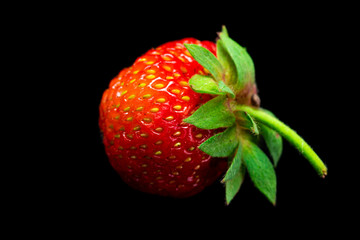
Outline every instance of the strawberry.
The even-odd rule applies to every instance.
[[[327,168],[306,142],[294,131],[274,116],[270,111],[260,108],[260,102],[255,81],[254,65],[247,51],[230,38],[224,26],[216,43],[190,38],[169,42],[147,52],[136,60],[132,66],[124,69],[111,81],[108,89],[104,92],[100,105],[99,127],[103,134],[103,141],[110,163],[126,183],[134,188],[147,193],[176,197],[188,197],[198,193],[222,175],[225,186],[226,203],[229,204],[239,190],[247,172],[256,187],[274,204],[276,200],[276,183],[275,168],[282,153],[282,137],[300,150],[323,178],[327,173]],[[264,140],[273,164],[262,149],[260,138]]]
[[[178,41],[169,42],[140,56],[131,67],[124,69],[112,80],[108,89],[104,93],[100,107],[100,127],[104,135],[103,141],[111,164],[120,175],[126,183],[139,190],[155,194],[183,197],[195,194],[214,181],[225,170],[226,162],[212,157],[201,151],[198,146],[208,138],[214,135],[214,130],[199,129],[193,125],[183,122],[183,119],[190,115],[197,107],[212,98],[211,95],[196,93],[189,87],[188,82],[191,76],[198,73],[205,74],[204,68],[192,58],[183,43],[197,44],[206,48],[215,54],[215,44],[207,41],[201,42],[192,38],[188,38]]]

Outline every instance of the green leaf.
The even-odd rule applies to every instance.
[[[242,148],[241,144],[238,144],[235,155],[232,159],[231,163],[226,173],[224,178],[223,178],[222,182],[225,182],[230,180],[234,178],[240,169],[241,164],[242,152]]]
[[[204,142],[199,146],[199,149],[213,157],[226,157],[232,154],[234,151],[239,142],[237,137],[236,134],[236,127],[235,125],[233,126],[228,128],[223,132],[215,135],[211,137]]]
[[[221,81],[223,76],[223,69],[220,63],[213,53],[212,53],[208,50],[205,48],[195,44],[184,44],[187,49],[195,60],[210,72],[215,79],[217,81]]]
[[[234,98],[235,98],[235,95],[233,91],[222,81],[221,81],[217,84],[219,84],[219,87],[222,92],[230,94],[231,97]]]
[[[236,67],[231,57],[225,48],[221,39],[219,39],[216,44],[217,44],[217,57],[222,66],[223,66],[225,79],[227,83],[233,84],[237,82],[237,74]]]
[[[226,96],[219,96],[212,99],[204,104],[194,113],[189,117],[183,120],[184,122],[192,124],[199,128],[206,129],[213,129],[225,127],[229,127],[233,125],[235,121],[235,117],[229,110],[225,105]]]
[[[236,69],[237,75],[237,82],[232,83],[238,87],[236,88],[241,88],[245,86],[247,82],[255,82],[255,71],[253,62],[251,58],[247,52],[245,48],[241,47],[240,45],[223,33],[220,33],[220,38],[224,47],[233,61]]]
[[[249,175],[253,182],[256,187],[275,205],[276,199],[276,176],[275,171],[272,164],[268,158],[258,146],[250,141],[243,141],[243,160],[245,164],[248,171]]]
[[[201,93],[211,94],[218,95],[226,95],[227,93],[233,98],[235,98],[235,94],[233,92],[223,81],[219,81],[219,83],[216,83],[216,82],[212,77],[203,75],[196,74],[189,80],[189,84],[192,89],[196,92]]]
[[[222,28],[221,34],[225,35],[225,36],[229,37],[227,29],[225,25],[223,25]]]
[[[283,144],[282,143],[282,138],[279,133],[263,124],[259,124],[261,132],[261,133],[268,148],[274,163],[275,168],[276,167],[280,158],[281,157]],[[264,109],[260,109],[261,111],[266,113],[276,118],[276,117],[271,111]]]
[[[262,135],[267,146],[274,163],[275,168],[276,167],[281,156],[283,147],[282,141],[282,137],[275,131],[268,127],[263,124],[259,124],[261,132],[261,136]]]
[[[235,176],[231,179],[225,182],[225,190],[226,204],[229,205],[232,200],[238,192],[242,184],[244,179],[246,167],[245,169],[244,165],[241,165],[239,171],[236,172]]]
[[[235,114],[237,118],[239,121],[240,126],[241,126],[249,130],[250,130],[250,132],[256,135],[260,134],[259,133],[259,130],[257,124],[253,119],[251,116],[251,115],[244,111],[236,111]]]
[[[220,95],[224,95],[227,93],[223,91],[222,92],[218,85],[212,77],[196,74],[189,80],[189,84],[192,89],[196,92],[201,93],[211,94]]]

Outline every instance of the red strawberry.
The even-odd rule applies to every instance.
[[[122,70],[111,82],[108,89],[104,92],[100,107],[100,127],[104,135],[103,141],[111,164],[126,183],[139,190],[150,193],[178,197],[185,197],[198,193],[206,186],[210,184],[225,170],[226,162],[212,157],[198,149],[199,145],[214,134],[214,130],[201,129],[182,121],[187,117],[200,105],[213,98],[209,95],[196,93],[188,85],[189,78],[196,74],[206,74],[204,68],[193,59],[183,44],[197,44],[206,48],[215,54],[215,44],[207,41],[201,42],[192,38],[188,38],[178,41],[169,42],[140,56],[131,67]]]
[[[222,180],[225,184],[226,201],[228,205],[241,187],[246,171],[256,187],[274,204],[276,200],[276,179],[275,168],[282,153],[282,137],[298,148],[323,178],[327,173],[326,166],[306,142],[294,131],[283,123],[267,110],[260,108],[260,99],[257,94],[254,65],[246,50],[230,38],[224,27],[216,44],[191,38],[170,42],[148,52],[136,60],[132,66],[123,70],[111,82],[109,88],[104,92],[100,106],[99,126],[102,132],[104,145],[111,164],[125,182],[136,189],[149,193],[177,197],[185,197],[193,195],[201,191],[226,171]],[[260,136],[264,140],[273,163],[258,145]]]

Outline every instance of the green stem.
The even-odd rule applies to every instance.
[[[277,132],[288,141],[297,148],[300,152],[310,163],[323,179],[327,174],[327,168],[320,158],[318,156],[312,149],[297,133],[282,122],[276,118],[268,114],[260,109],[256,109],[248,106],[241,105],[236,106],[236,110],[244,111],[248,113],[258,121],[271,128]]]

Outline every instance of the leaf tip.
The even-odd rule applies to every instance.
[[[191,125],[191,118],[190,121],[188,119],[192,116],[190,116],[184,119],[183,120],[184,123],[190,123]]]
[[[225,25],[222,25],[222,30],[221,31],[218,35],[220,36],[220,34],[225,35],[223,36],[229,37],[227,29]]]
[[[185,48],[189,51],[191,55],[193,55],[192,51],[194,47],[193,46],[197,44],[192,44],[184,43]]]

